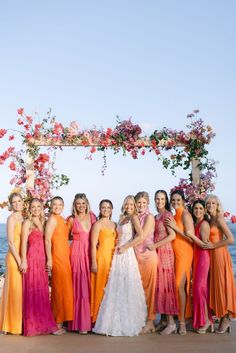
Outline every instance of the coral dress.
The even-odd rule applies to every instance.
[[[148,248],[148,246],[154,243],[154,234],[150,233],[143,242],[135,247],[135,251],[137,260],[138,261],[139,269],[141,275],[142,283],[144,289],[148,311],[147,320],[155,320],[156,315],[155,308],[155,297],[156,287],[157,265],[157,254],[155,250],[151,251]],[[140,223],[143,228],[147,216],[148,216],[149,212],[139,215]]]
[[[236,289],[234,280],[234,276],[231,257],[229,252],[227,246],[225,246],[210,250],[210,307],[218,318],[221,318],[227,314],[229,314],[235,318],[236,316]],[[210,235],[210,242],[215,243],[223,239],[223,235],[221,231],[215,226],[211,226]]]
[[[48,275],[46,271],[46,259],[43,234],[39,229],[33,229],[29,235],[28,239],[27,260],[27,271],[23,276],[23,312],[24,334],[26,336],[31,336],[51,333],[57,330],[57,326],[52,313],[50,305],[49,296]]]
[[[73,293],[72,278],[70,260],[69,246],[68,241],[68,236],[69,230],[64,218],[58,215],[53,215],[57,221],[57,225],[53,233],[52,238],[52,267],[51,290],[51,305],[54,317],[57,323],[61,323],[65,321],[69,321],[73,320]]]
[[[194,242],[193,265],[193,325],[192,323],[193,328],[198,329],[206,324],[205,309],[206,306],[209,307],[209,280],[210,258],[210,250],[203,249]],[[195,235],[201,240],[200,229],[201,225],[204,220],[200,222],[195,226]],[[209,309],[208,311],[208,315],[211,320],[211,314]]]
[[[74,317],[73,321],[68,323],[68,329],[74,331],[91,331],[91,318],[90,307],[91,287],[90,258],[90,231],[85,231],[77,218],[73,218],[73,223],[71,231],[73,235],[73,240],[70,247],[70,255],[72,274],[73,287],[74,305]],[[90,213],[91,226],[96,220],[94,213]]]
[[[95,326],[92,332],[114,336],[134,336],[139,334],[145,324],[147,312],[145,297],[136,257],[132,247],[127,249],[124,253],[120,254],[115,253],[113,257],[108,281],[105,289],[105,293],[101,304]],[[133,239],[133,230],[131,222],[130,220],[128,223],[118,226],[119,239],[119,246],[125,244]]]
[[[22,330],[22,276],[19,270],[16,262],[13,256],[9,250],[6,256],[6,271],[4,284],[0,306],[0,331],[8,332],[14,334],[21,334]],[[20,252],[21,224],[22,223],[16,223],[14,230],[14,244],[15,248],[18,253]]]
[[[97,254],[97,273],[91,273],[91,311],[92,323],[96,322],[97,317],[100,305],[103,298],[104,292],[107,282],[109,274],[112,258],[114,252],[116,235],[117,235],[116,231],[108,228],[104,228],[99,231]]]
[[[157,275],[157,282],[155,302],[156,311],[160,314],[174,315],[178,314],[178,305],[177,300],[175,279],[174,266],[174,254],[171,242],[169,242],[164,245],[156,249],[157,254],[158,258]],[[168,236],[164,221],[166,217],[174,219],[170,211],[165,211],[159,215],[155,217],[155,224],[154,241],[155,243],[164,239]]]
[[[172,246],[174,251],[175,257],[175,268],[176,284],[177,294],[178,294],[180,285],[184,275],[186,275],[187,281],[186,292],[187,298],[185,314],[185,318],[191,317],[191,298],[190,296],[191,272],[193,257],[193,248],[192,244],[183,237],[176,232],[176,239],[172,242]],[[184,226],[182,220],[182,216],[184,211],[184,207],[179,207],[176,211],[176,213],[174,217],[177,225],[183,232],[184,230]],[[178,295],[178,299],[179,313],[181,310],[181,303]]]

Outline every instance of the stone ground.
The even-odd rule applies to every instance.
[[[47,336],[28,337],[9,335],[0,335],[0,353],[96,353],[185,353],[236,353],[236,322],[232,322],[232,334],[227,333],[222,335],[213,333],[209,333],[202,335],[192,332],[188,332],[187,336],[181,336],[177,334],[164,337],[156,333],[129,338],[119,337],[108,337],[91,334],[85,336],[74,333],[67,333],[62,336],[47,335]]]

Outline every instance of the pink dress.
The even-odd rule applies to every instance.
[[[158,258],[157,275],[157,284],[155,302],[156,311],[160,314],[174,315],[178,314],[178,305],[177,300],[175,279],[174,264],[174,253],[172,247],[171,242],[168,243],[156,249],[157,254]],[[166,217],[173,219],[171,212],[165,211],[159,215],[155,217],[155,222],[154,243],[160,241],[168,236],[167,230],[164,224],[164,221]]]
[[[192,323],[193,328],[198,329],[206,324],[205,310],[205,306],[209,307],[209,280],[210,258],[210,251],[205,249],[200,248],[196,243],[194,243],[193,262],[193,325]],[[201,240],[200,229],[201,225],[203,221],[200,221],[195,227],[195,235]],[[208,308],[208,315],[211,320],[211,314]]]
[[[72,331],[91,331],[91,317],[90,308],[91,288],[90,257],[90,228],[89,232],[85,231],[77,218],[74,218],[72,228],[73,240],[70,247],[70,257],[72,272],[73,291],[74,301],[74,320],[68,323],[68,329]],[[92,213],[90,213],[91,225],[96,221],[96,216]]]
[[[148,246],[154,243],[154,234],[150,233],[143,242],[135,247],[135,251],[137,260],[138,261],[139,269],[141,275],[142,283],[145,294],[148,311],[147,320],[155,320],[156,315],[155,308],[155,298],[156,286],[157,264],[157,255],[155,250],[151,251],[148,248]],[[139,216],[141,226],[143,227],[146,219],[149,213],[148,211],[143,214]]]
[[[52,313],[50,305],[49,296],[48,275],[46,271],[46,259],[44,245],[43,233],[38,229],[33,229],[29,235],[28,239],[27,262],[28,267],[26,272],[23,276],[23,314],[24,336],[31,336],[51,333],[57,330],[57,326]]]

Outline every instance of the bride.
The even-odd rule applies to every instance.
[[[145,297],[137,262],[133,247],[143,241],[143,232],[138,218],[136,214],[136,204],[133,196],[127,196],[124,201],[121,210],[121,214],[118,226],[118,244],[113,259],[108,281],[105,289],[105,293],[100,307],[96,323],[93,332],[112,336],[134,336],[139,334],[145,325],[147,312]],[[134,239],[134,232],[136,235]]]

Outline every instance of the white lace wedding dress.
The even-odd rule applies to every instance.
[[[112,336],[134,336],[139,334],[145,324],[147,314],[146,301],[136,258],[133,248],[131,247],[122,254],[114,254],[108,281],[105,289],[105,293],[100,307],[96,323],[93,332]],[[130,222],[118,226],[119,239],[119,245],[122,245],[133,239],[132,223]]]

